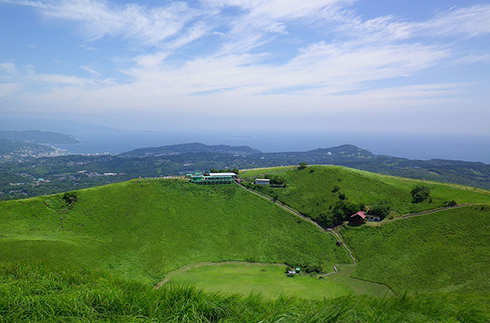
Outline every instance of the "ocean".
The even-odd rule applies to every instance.
[[[152,147],[195,142],[211,145],[223,144],[237,146],[246,145],[264,152],[304,151],[320,148],[327,148],[344,144],[352,144],[376,154],[423,160],[434,159],[445,159],[460,160],[490,163],[490,138],[486,137],[446,135],[395,134],[332,133],[326,132],[321,133],[274,132],[264,131],[260,132],[246,133],[236,133],[232,132],[224,133],[176,133],[133,131],[83,133],[76,135],[81,145],[61,145],[56,147],[71,153],[86,154],[107,153],[116,154],[140,148]]]

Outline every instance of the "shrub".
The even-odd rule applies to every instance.
[[[77,192],[75,191],[70,191],[72,192],[68,192],[64,193],[63,197],[62,197],[66,204],[69,205],[70,205],[78,201],[78,199]]]
[[[456,201],[453,199],[454,200],[446,201],[444,202],[443,206],[446,207],[453,207],[457,205]]]
[[[428,199],[430,195],[430,190],[428,187],[420,185],[417,185],[416,187],[412,189],[411,193],[412,197],[412,203],[420,203]]]

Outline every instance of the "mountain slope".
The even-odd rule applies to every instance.
[[[359,264],[353,273],[354,277],[385,284],[397,292],[409,291],[414,293],[435,292],[445,292],[469,294],[474,293],[490,295],[490,249],[490,234],[488,230],[490,226],[490,205],[483,205],[447,210],[393,222],[377,227],[345,227],[341,231],[343,237],[359,259]]]
[[[63,194],[0,203],[0,212],[2,219],[0,226],[0,258],[6,261],[22,260],[33,261],[43,260],[55,266],[70,264],[112,271],[121,275],[156,282],[167,272],[191,263],[210,261],[226,261],[230,260],[275,263],[286,263],[319,266],[329,271],[334,263],[350,262],[343,249],[336,249],[334,237],[326,234],[314,226],[235,185],[209,186],[200,186],[179,180],[135,180],[133,181],[78,191],[71,205],[66,205],[70,198],[63,199]]]
[[[261,151],[253,149],[247,146],[238,146],[218,145],[210,146],[199,143],[190,143],[186,144],[181,144],[158,147],[144,148],[138,149],[120,154],[123,157],[137,157],[160,156],[176,155],[194,153],[216,153],[238,155],[245,155],[260,154]]]
[[[336,217],[336,206],[340,204],[348,205],[353,203],[353,212],[358,211],[361,203],[368,207],[386,201],[391,208],[391,215],[396,216],[430,210],[443,207],[447,201],[455,200],[458,204],[471,203],[490,203],[490,191],[433,182],[424,182],[408,179],[390,177],[338,166],[309,166],[304,169],[288,169],[266,176],[285,187],[272,188],[267,186],[252,185],[253,178],[265,176],[254,172],[254,177],[246,180],[255,189],[277,199],[327,227],[338,225],[345,220]],[[430,198],[421,203],[412,203],[411,190],[418,185],[427,186],[430,190]],[[268,170],[264,169],[262,173],[267,174]],[[247,177],[247,172],[242,176]]]
[[[15,141],[30,142],[30,143],[51,145],[58,144],[77,144],[81,143],[72,136],[60,133],[32,130],[27,131],[0,131],[0,138]]]

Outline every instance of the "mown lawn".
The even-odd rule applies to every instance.
[[[354,277],[385,284],[398,293],[448,292],[461,294],[468,293],[490,295],[490,206],[479,205],[447,210],[392,222],[378,227],[346,227],[341,229],[341,234],[360,262],[353,272]]]
[[[308,299],[315,299],[332,298],[356,294],[361,294],[379,297],[392,295],[388,288],[384,286],[350,278],[346,275],[339,274],[326,276],[322,279],[316,276],[302,276],[286,277],[284,266],[280,266],[257,264],[224,264],[220,265],[205,265],[191,268],[185,271],[170,276],[168,285],[192,285],[209,292],[218,292],[228,295],[236,294],[247,295],[251,293],[259,294],[268,299],[275,299],[281,296],[293,296]]]

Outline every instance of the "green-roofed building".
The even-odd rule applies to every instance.
[[[210,173],[209,175],[197,174],[193,175],[191,178],[191,182],[200,185],[207,185],[228,184],[232,184],[236,177],[236,173]]]

